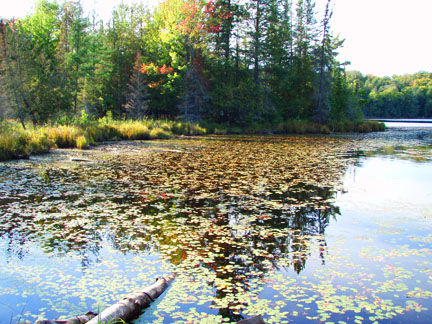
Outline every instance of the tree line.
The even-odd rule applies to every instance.
[[[363,75],[357,71],[353,71],[347,73],[347,80],[354,89],[363,107],[363,111],[366,117],[397,118],[432,118],[432,73],[420,72],[415,74],[389,77],[378,77],[370,75]]]
[[[189,121],[209,120],[214,122],[241,125],[252,123],[274,123],[294,119],[302,119],[325,123],[330,121],[357,120],[362,117],[356,91],[356,84],[349,82],[343,64],[337,61],[337,50],[344,43],[331,31],[332,1],[327,0],[325,9],[318,17],[315,0],[165,0],[151,11],[140,4],[121,4],[114,9],[108,23],[98,19],[95,12],[86,15],[79,0],[62,2],[39,0],[33,13],[24,18],[15,20],[0,19],[0,106],[3,116],[13,116],[24,122],[29,119],[36,125],[70,118],[83,109],[90,114],[100,117],[110,112],[118,118],[140,119],[144,117],[182,119]]]

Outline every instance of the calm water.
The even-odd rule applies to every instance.
[[[388,128],[431,128],[432,126],[432,119],[389,119],[385,120],[382,120]]]
[[[209,323],[232,322],[259,314],[269,323],[429,323],[432,313],[432,130],[393,128],[385,133],[353,136],[321,137],[212,137],[151,142],[124,142],[100,146],[90,151],[65,150],[23,161],[0,163],[0,323],[32,322],[39,318],[66,318],[92,310],[96,311],[149,284],[158,276],[173,272],[177,274],[175,282],[135,323]],[[74,157],[83,157],[86,161],[73,161]]]

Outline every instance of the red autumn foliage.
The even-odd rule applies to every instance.
[[[174,69],[171,67],[167,67],[167,65],[165,64],[161,67],[160,68],[152,63],[148,64],[142,63],[140,68],[140,72],[145,74],[149,74],[152,72],[154,72],[156,74],[170,74],[174,72]]]
[[[222,27],[219,25],[215,25],[217,26],[210,26],[208,29],[209,32],[214,33],[218,33],[222,31]]]
[[[146,65],[145,63],[142,63],[140,71],[142,73],[147,74],[148,70],[148,69],[150,65]]]

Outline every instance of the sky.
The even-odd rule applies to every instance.
[[[348,70],[357,70],[365,74],[371,74],[377,76],[389,76],[415,73],[421,71],[432,72],[432,21],[430,17],[432,10],[432,0],[334,0],[334,12],[331,23],[334,35],[339,34],[341,38],[345,40],[344,46],[339,52],[338,60],[342,62],[347,61],[351,62]],[[22,17],[31,13],[36,0],[0,0],[0,18]],[[85,10],[95,10],[104,21],[108,19],[113,7],[120,3],[120,0],[81,0]],[[160,0],[141,0],[143,4],[150,6],[157,4]],[[316,0],[318,6],[325,4],[326,0]],[[135,0],[125,0],[124,3],[131,3]]]

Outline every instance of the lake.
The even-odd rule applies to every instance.
[[[387,128],[428,128],[432,127],[432,119],[370,119],[379,121],[384,122]]]
[[[171,286],[135,323],[228,323],[261,314],[267,323],[430,323],[432,310],[432,128],[396,128],[380,133],[361,135],[314,136],[213,136],[145,142],[121,142],[104,144],[87,151],[63,150],[25,160],[0,163],[0,323],[33,322],[38,319],[69,318],[90,310],[97,311],[154,282],[155,278],[174,272],[177,277]]]

